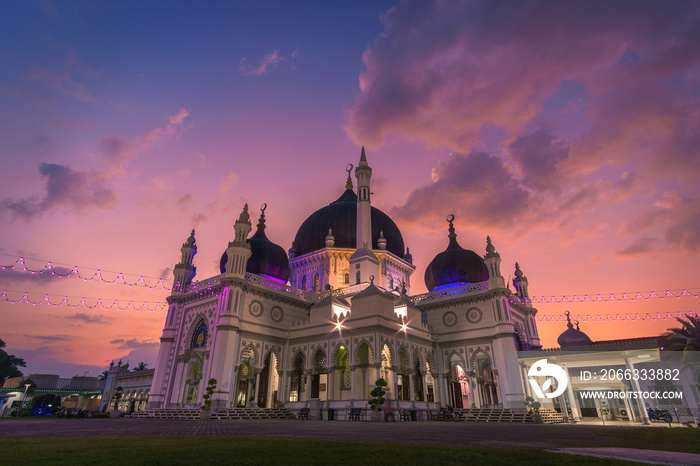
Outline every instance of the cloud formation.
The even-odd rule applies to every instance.
[[[260,76],[277,69],[280,63],[287,62],[289,69],[294,70],[296,69],[295,59],[299,56],[299,52],[297,49],[293,49],[288,56],[284,56],[278,50],[274,49],[271,53],[264,56],[259,62],[258,66],[254,66],[249,63],[246,57],[241,58],[239,62],[239,71],[242,76]]]
[[[158,342],[140,341],[137,338],[125,340],[126,339],[116,339],[109,342],[112,344],[117,345],[117,349],[124,350],[151,349],[160,347]]]
[[[621,1],[611,2],[431,1],[405,0],[382,15],[385,30],[363,54],[364,71],[359,77],[359,92],[347,115],[347,134],[360,145],[380,146],[389,136],[422,143],[431,148],[448,149],[453,153],[434,168],[432,183],[415,188],[393,212],[406,221],[416,221],[426,213],[442,220],[449,210],[469,216],[469,222],[485,229],[506,227],[523,232],[549,225],[563,230],[583,213],[599,213],[636,195],[649,194],[649,181],[665,192],[663,176],[689,185],[700,176],[700,23],[700,4],[689,0],[663,4],[651,1]],[[632,237],[629,247],[618,250],[618,255],[637,255],[666,245],[686,250],[698,250],[695,192],[688,192],[686,201],[674,201],[674,217],[647,211],[664,223],[663,241],[651,241],[652,235]]]
[[[45,192],[41,195],[18,199],[6,198],[0,202],[0,212],[8,213],[13,217],[29,221],[58,208],[80,211],[92,208],[105,209],[112,209],[116,207],[118,199],[114,185],[115,179],[124,173],[124,168],[127,163],[142,152],[174,136],[183,128],[185,118],[190,114],[182,107],[176,114],[168,117],[168,124],[162,127],[156,128],[130,138],[124,138],[116,136],[108,136],[101,141],[100,149],[108,165],[106,169],[84,171],[65,165],[44,162],[39,164],[38,169],[43,182]]]

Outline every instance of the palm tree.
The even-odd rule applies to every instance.
[[[98,380],[101,381],[105,381],[109,372],[108,370],[104,370],[98,377]]]
[[[135,368],[134,367],[133,371],[141,371],[146,369],[148,365],[147,363],[143,362],[139,362]]]
[[[684,319],[679,317],[675,319],[681,324],[681,328],[669,328],[667,334],[668,337],[664,345],[664,349],[672,351],[685,351],[687,356],[689,351],[700,351],[700,317],[686,314]]]

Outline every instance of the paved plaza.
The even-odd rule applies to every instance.
[[[618,447],[615,437],[610,435],[614,429],[633,429],[636,427],[582,425],[544,425],[497,423],[448,423],[406,422],[394,424],[339,421],[260,420],[230,421],[200,421],[141,419],[40,419],[36,420],[15,420],[0,422],[0,439],[15,438],[27,438],[199,435],[244,436],[352,441],[444,446],[467,448],[561,450],[567,452],[639,460],[655,464],[700,464],[700,455],[623,449]]]

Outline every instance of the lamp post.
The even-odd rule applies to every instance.
[[[28,388],[32,385],[27,383],[26,385],[25,383],[25,390],[23,396],[23,400],[20,404],[20,408],[19,412],[22,412],[26,404],[26,400],[28,392]]]

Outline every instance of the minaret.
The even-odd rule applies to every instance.
[[[226,274],[244,277],[246,269],[247,262],[251,254],[250,246],[247,242],[247,237],[252,229],[248,212],[248,204],[246,203],[241,214],[234,225],[235,237],[233,242],[229,242],[226,252],[228,259],[226,265]]]
[[[364,146],[362,148],[360,161],[355,170],[355,174],[358,183],[357,206],[356,245],[356,252],[349,258],[351,280],[351,284],[368,282],[370,276],[379,277],[379,261],[372,251],[372,239],[371,235],[372,229],[371,223],[370,182],[372,171],[367,162]]]
[[[491,241],[490,236],[487,236],[487,240],[486,253],[484,257],[484,260],[487,265],[491,277],[501,277],[500,266],[501,261],[500,254],[496,252],[496,250]]]
[[[195,243],[195,230],[193,229],[190,236],[181,248],[181,261],[175,265],[173,272],[174,277],[174,281],[172,289],[172,294],[179,294],[185,292],[191,283],[196,273],[196,267],[193,266],[193,259],[197,251],[197,247]]]
[[[366,248],[372,250],[371,223],[370,179],[372,174],[372,171],[367,162],[364,145],[361,150],[361,156],[360,161],[355,171],[355,175],[358,183],[357,210],[356,249]]]
[[[513,284],[516,290],[516,293],[519,298],[529,301],[528,286],[528,281],[521,270],[519,265],[516,261],[515,268],[515,277],[513,280]]]

